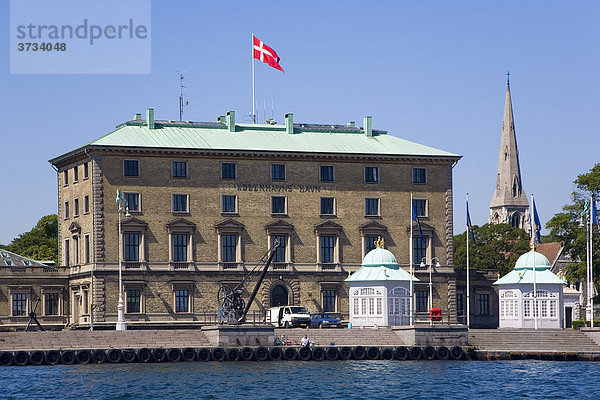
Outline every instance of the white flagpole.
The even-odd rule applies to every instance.
[[[252,117],[254,125],[256,123],[255,104],[255,72],[254,51],[254,34],[252,30],[251,46],[252,74]]]
[[[590,249],[590,253],[588,258],[590,267],[590,289],[589,293],[590,301],[590,325],[593,329],[594,325],[594,265],[592,262],[592,239],[594,235],[594,232],[592,228],[592,216],[594,208],[594,197],[590,195],[590,237],[589,244],[588,248]]]
[[[466,282],[467,286],[466,291],[466,302],[467,324],[467,328],[470,328],[470,280],[469,257],[469,242],[470,228],[468,224],[468,220],[466,219],[467,230],[466,233]],[[468,211],[468,192],[466,195],[467,213]]]
[[[410,223],[409,248],[409,258],[410,274],[411,278],[410,283],[410,325],[414,325],[414,293],[413,284],[414,286],[413,279],[413,218],[413,195],[411,191],[410,202],[410,217],[409,215]]]
[[[534,325],[534,329],[537,330],[538,328],[538,320],[537,315],[539,311],[538,307],[537,298],[536,270],[535,257],[535,243],[536,237],[535,216],[536,210],[534,205],[533,216],[530,216],[531,226],[531,235],[533,255],[533,307]],[[534,197],[533,192],[531,196],[532,200],[532,204],[534,204]]]
[[[590,216],[588,216],[588,221],[586,221],[586,282],[586,301],[585,320],[590,319],[591,314],[590,310],[591,300],[591,285],[590,262],[590,256],[589,258],[590,250],[590,243],[589,226]],[[588,212],[591,216],[592,209],[591,208],[591,203],[589,205]]]

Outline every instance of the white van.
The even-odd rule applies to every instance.
[[[303,306],[279,306],[277,307],[273,307],[268,310],[267,309],[266,322],[278,327],[282,326],[286,328],[295,327],[309,327],[311,323],[311,318],[309,312]]]

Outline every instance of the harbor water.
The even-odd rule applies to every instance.
[[[0,397],[6,399],[54,398],[67,399],[126,399],[130,398],[151,399],[238,399],[396,399],[400,398],[423,399],[508,399],[523,398],[556,399],[599,399],[600,362],[554,362],[527,360],[520,361],[467,362],[463,361],[403,361],[261,362],[208,363],[190,362],[155,364],[118,364],[5,367],[0,368]]]

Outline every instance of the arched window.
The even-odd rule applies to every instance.
[[[352,293],[352,297],[353,315],[358,316],[371,316],[376,315],[378,316],[383,314],[383,297],[381,291],[371,288],[359,288]]]
[[[509,223],[510,223],[510,225],[517,228],[521,226],[521,218],[520,213],[516,212],[511,215]]]
[[[523,314],[524,318],[531,318],[536,317],[546,319],[557,319],[557,294],[544,290],[536,290],[536,300],[533,297],[533,292],[524,293],[523,296],[524,299],[523,304]],[[534,307],[534,301],[537,300],[537,307]]]
[[[396,287],[388,292],[388,311],[390,322],[395,325],[404,325],[409,323],[408,318],[410,314],[410,292],[406,288],[400,287]]]
[[[283,285],[279,284],[272,288],[271,293],[271,307],[281,306],[288,305],[289,299],[288,294],[288,290]]]
[[[519,313],[518,298],[516,293],[512,291],[506,291],[501,294],[500,299],[500,318],[509,318],[514,319],[519,317]]]

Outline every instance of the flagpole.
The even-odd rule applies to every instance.
[[[588,258],[590,266],[590,289],[589,293],[590,301],[590,325],[593,329],[594,325],[594,265],[592,262],[592,239],[594,235],[594,231],[592,229],[592,221],[595,207],[594,200],[594,196],[590,194],[590,235],[589,246],[588,246],[590,253]]]
[[[255,71],[254,50],[254,33],[252,30],[251,44],[252,76],[252,115],[253,123],[256,124],[255,105]]]
[[[413,195],[411,191],[410,200],[410,213],[409,217],[410,223],[409,248],[409,254],[410,282],[410,326],[414,325],[414,307],[413,270],[413,218],[412,220],[413,212]]]
[[[592,209],[591,208],[591,203],[589,203],[588,212],[589,213],[588,220],[585,225],[586,229],[586,293],[586,301],[585,320],[590,319],[591,314],[590,310],[591,310],[590,306],[591,298],[591,289],[590,258],[589,256],[590,252],[590,237],[589,222],[591,218]]]
[[[467,328],[470,328],[470,280],[469,257],[469,237],[470,231],[469,233],[470,228],[468,222],[468,198],[469,194],[467,192],[466,196],[467,214],[466,222],[467,226],[466,235],[466,282],[467,286],[466,291],[466,302],[467,324]]]
[[[537,295],[536,272],[535,255],[535,251],[536,231],[537,227],[534,227],[535,223],[535,218],[536,212],[533,192],[531,195],[533,207],[533,220],[532,220],[530,216],[530,220],[534,223],[530,223],[531,229],[531,235],[533,255],[533,307],[534,325],[534,329],[537,330],[538,328],[538,320],[537,316],[538,312]]]

